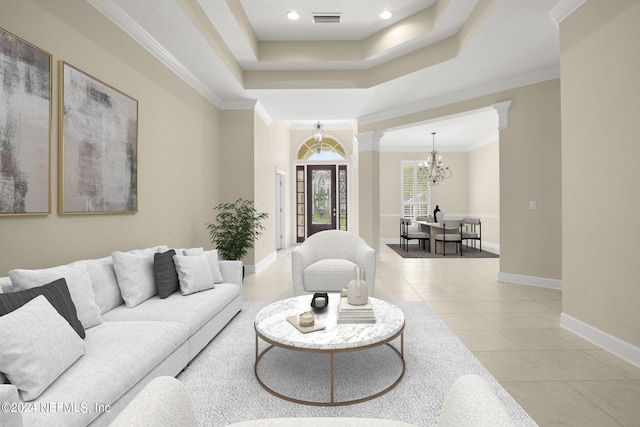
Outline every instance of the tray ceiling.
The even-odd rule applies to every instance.
[[[559,44],[558,13],[569,0],[392,0],[205,0],[86,0],[220,109],[250,108],[258,101],[262,110],[271,119],[302,123],[320,120],[349,123],[373,121],[506,89],[559,77]],[[313,23],[313,13],[340,14],[341,23]],[[430,141],[426,126],[434,131],[435,122],[414,129],[425,144]],[[381,20],[378,15],[385,8],[394,14],[390,20]],[[301,18],[291,22],[285,15],[293,9]],[[391,130],[382,140],[387,144],[393,139]],[[490,138],[485,130],[474,141]],[[404,129],[403,141],[412,140]]]

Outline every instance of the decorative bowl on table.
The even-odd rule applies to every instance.
[[[329,301],[328,294],[329,293],[315,293],[312,298],[311,303],[311,307],[312,307],[314,311],[319,312],[324,311],[328,306]]]

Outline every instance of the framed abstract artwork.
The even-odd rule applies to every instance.
[[[59,199],[58,208],[60,214],[137,213],[137,139],[138,101],[61,60],[59,65],[60,92],[59,99]]]
[[[11,215],[38,215],[51,213],[51,120],[52,112],[51,101],[52,89],[51,76],[52,58],[50,54],[0,28],[0,216]]]

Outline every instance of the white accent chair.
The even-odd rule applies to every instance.
[[[194,427],[198,425],[192,400],[183,384],[174,377],[157,377],[148,384],[119,415],[109,427]],[[503,402],[498,397],[493,387],[484,378],[471,374],[458,378],[449,389],[440,410],[436,427],[514,427],[516,424]],[[412,425],[397,420],[366,418],[340,417],[320,417],[298,418],[294,417],[250,420],[228,425],[236,427],[297,427],[302,426],[325,427],[409,427]],[[430,406],[428,401],[424,406]]]
[[[376,265],[376,252],[362,238],[351,232],[335,230],[325,230],[312,235],[292,251],[292,262],[293,290],[295,296],[310,294],[317,292],[338,292],[348,286],[349,281],[355,278],[353,266],[357,265],[363,268],[365,274],[362,278],[367,285],[369,296],[374,296]]]
[[[110,425],[110,427],[167,427],[171,426],[190,427],[198,427],[199,423],[195,415],[195,410],[191,397],[182,383],[175,378],[168,376],[159,376],[150,381],[142,390],[124,409]]]

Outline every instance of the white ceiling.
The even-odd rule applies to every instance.
[[[328,128],[370,122],[511,88],[559,77],[559,17],[574,0],[501,0],[477,25],[457,55],[422,66],[431,47],[438,47],[460,32],[466,21],[472,21],[474,9],[489,4],[489,0],[136,0],[87,0],[199,92],[221,109],[248,108],[257,102],[269,118],[299,125],[321,121]],[[431,150],[431,132],[436,132],[436,148],[442,151],[466,150],[497,139],[497,115],[492,108],[401,129],[387,129],[381,141],[381,150],[422,148]],[[370,85],[357,83],[393,61],[415,68]],[[302,54],[293,59],[258,60],[269,45],[278,46],[289,40],[293,57],[299,48]],[[341,24],[313,24],[311,16],[313,12],[341,14]],[[334,43],[330,53],[349,43],[345,58],[316,60],[328,43]],[[386,40],[400,40],[364,56],[365,43],[381,35]],[[297,21],[289,21],[285,14],[294,8],[302,17]],[[377,16],[385,8],[394,13],[392,19],[384,21]],[[281,77],[283,82],[272,87],[268,81],[271,76]],[[429,13],[435,10],[435,25],[430,29]],[[251,89],[250,75],[260,77]],[[340,84],[332,80],[332,76],[340,76]]]

